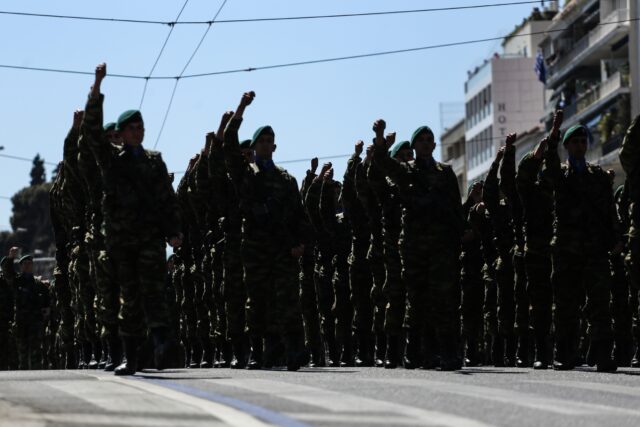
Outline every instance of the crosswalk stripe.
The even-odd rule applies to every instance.
[[[254,379],[212,379],[206,381],[214,384],[239,388],[259,393],[263,393],[275,397],[321,408],[331,413],[358,414],[366,416],[395,414],[399,416],[404,416],[407,423],[410,424],[464,427],[488,427],[489,425],[477,420],[442,412],[428,410],[390,402],[339,392],[281,381]]]
[[[640,417],[640,411],[606,405],[583,402],[554,397],[546,397],[530,393],[526,393],[513,390],[467,384],[418,379],[388,379],[382,380],[368,379],[365,381],[390,383],[403,386],[417,387],[439,393],[444,392],[472,398],[492,401],[538,410],[573,416],[606,415],[619,415]]]

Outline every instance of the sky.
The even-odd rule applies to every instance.
[[[288,161],[351,154],[356,140],[372,141],[374,120],[384,117],[389,131],[396,131],[400,140],[408,139],[415,128],[427,124],[440,135],[440,103],[463,103],[466,73],[501,48],[499,41],[479,44],[344,61],[180,80],[158,147],[170,171],[183,172],[190,158],[203,147],[206,133],[216,129],[223,111],[235,109],[243,92],[253,89],[257,97],[245,114],[240,136],[248,139],[256,128],[267,123],[275,129],[277,149],[273,158],[301,181],[310,163]],[[318,20],[214,24],[185,73],[192,74],[378,52],[501,36],[507,34],[540,3],[493,8]],[[148,75],[169,31],[168,26],[23,17],[0,14],[0,64],[77,70],[93,72],[97,63],[106,62],[110,73]],[[83,108],[93,76],[0,69],[0,154],[32,158],[38,153],[49,163],[61,161],[63,143],[75,109]],[[325,0],[319,3],[288,0],[227,0],[217,19],[233,19],[317,15],[432,8],[509,2],[513,0]],[[0,11],[10,11],[165,21],[174,21],[185,0],[112,0],[105,2],[74,0],[5,0],[0,3]],[[207,27],[199,25],[176,25],[154,72],[153,76],[176,76],[183,69]],[[175,80],[150,80],[142,108],[146,131],[144,146],[150,149],[155,145]],[[105,98],[105,121],[114,121],[122,111],[139,107],[145,81],[106,77],[102,87]],[[10,229],[11,203],[7,198],[29,184],[30,163],[0,157],[0,230]],[[180,21],[211,21],[224,0],[188,0]],[[343,175],[347,157],[332,159],[337,177]],[[53,166],[47,165],[48,179]]]

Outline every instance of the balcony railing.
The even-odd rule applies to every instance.
[[[552,77],[576,59],[577,56],[599,42],[616,29],[618,25],[629,25],[621,21],[627,21],[629,18],[629,9],[617,9],[601,21],[599,25],[575,43],[569,51],[562,54],[555,64],[549,68],[549,75]]]
[[[580,113],[595,103],[619,89],[628,85],[627,81],[620,72],[616,72],[607,80],[591,89],[577,99],[577,109],[576,113]]]

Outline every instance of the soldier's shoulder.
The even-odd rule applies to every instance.
[[[452,166],[448,164],[436,161],[435,162],[435,166],[437,170],[448,172],[449,170],[453,171]]]
[[[162,157],[161,152],[153,150],[146,150],[145,148],[145,152],[148,157],[155,160],[158,159],[160,159],[161,161]]]

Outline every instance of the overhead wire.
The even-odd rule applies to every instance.
[[[14,160],[18,160],[28,162],[33,162],[33,158],[30,158],[12,155],[4,154],[0,154],[0,158],[5,158]],[[44,161],[44,164],[53,166],[57,166],[57,164],[56,163]]]
[[[183,76],[187,69],[199,50],[213,25],[212,21],[207,27],[202,36],[188,60],[179,75],[175,79],[175,81],[167,108],[158,134],[153,148],[156,149],[157,145],[158,145],[164,130],[173,102],[178,86],[180,80]],[[228,0],[224,0],[221,4],[214,16],[213,21],[215,21],[225,6]]]
[[[424,13],[500,7],[522,5],[538,3],[540,0],[524,0],[522,1],[455,6],[432,8],[398,10],[369,12],[313,15],[277,17],[249,18],[218,20],[214,17],[212,20],[204,21],[179,21],[179,16],[173,21],[163,21],[153,20],[82,16],[6,11],[0,11],[0,15],[5,15],[29,17],[94,21],[107,22],[137,24],[147,24],[164,25],[172,27],[178,25],[199,25],[224,24],[264,22],[328,19],[347,18],[392,15]]]
[[[168,43],[175,28],[175,25],[170,25],[170,29],[158,54],[153,65],[149,71],[148,76],[151,77]],[[144,101],[149,81],[150,80],[146,78],[139,106],[139,109],[141,109]],[[179,19],[186,7],[190,0],[185,0],[176,18],[176,22]]]

